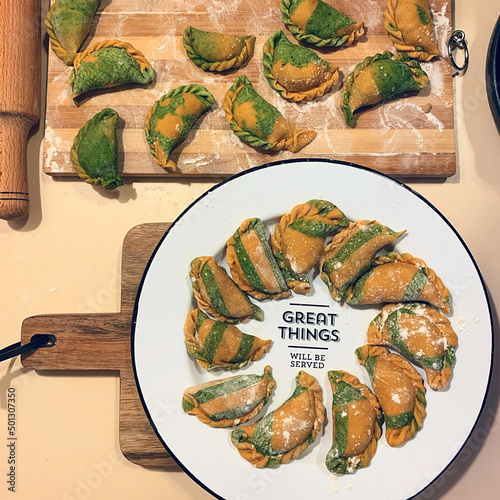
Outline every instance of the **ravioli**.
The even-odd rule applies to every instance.
[[[272,340],[263,340],[257,337],[243,333],[236,326],[223,322],[214,320],[198,309],[194,309],[189,314],[184,327],[185,343],[190,354],[195,357],[199,365],[208,370],[216,368],[237,369],[245,365],[250,361],[255,361],[259,359],[271,348]]]
[[[315,440],[322,427],[324,420],[324,407],[322,401],[322,389],[315,377],[314,377],[301,370],[296,378],[296,388],[292,395],[279,408],[268,414],[257,423],[234,430],[231,435],[232,442],[242,457],[258,468],[274,468],[296,458],[306,450]]]
[[[72,65],[75,58],[80,47],[89,33],[95,14],[100,4],[100,0],[56,0],[51,6],[46,18],[45,23],[52,49],[58,58],[59,58],[68,65]]]
[[[70,153],[71,162],[79,177],[86,182],[95,186],[101,185],[105,190],[112,190],[123,185],[123,179],[118,171],[118,148],[117,131],[118,113],[112,109],[105,108],[88,121],[79,131],[74,140]]]
[[[361,276],[355,284],[350,286],[346,293],[346,302],[350,304],[377,304],[389,302],[407,302],[420,301],[429,303],[440,309],[446,314],[450,311],[451,294],[433,270],[428,267],[424,261],[407,253],[401,254],[392,251],[387,255],[376,258],[371,269]]]
[[[364,23],[354,21],[322,0],[281,0],[280,6],[284,23],[297,40],[321,47],[328,47],[349,46],[364,35]]]
[[[240,425],[256,417],[262,410],[270,398],[276,386],[276,382],[272,376],[270,366],[265,366],[263,375],[241,375],[212,381],[186,389],[183,395],[182,406],[186,413],[194,415],[202,422],[210,426],[219,428]]]
[[[258,218],[249,218],[243,222],[227,242],[226,261],[229,267],[234,281],[241,289],[258,300],[270,298],[278,299],[289,297],[291,293],[275,259],[267,239],[263,222]]]
[[[326,238],[334,231],[348,224],[348,220],[341,210],[329,201],[315,199],[296,206],[281,218],[274,231],[271,242],[274,255],[289,288],[298,293],[306,293],[310,291],[309,273],[317,263],[322,254]]]
[[[204,86],[197,84],[191,84],[178,87],[170,91],[154,103],[147,116],[145,127],[145,135],[151,151],[157,163],[165,169],[177,170],[175,163],[169,157],[172,150],[185,140],[193,125],[202,114],[212,107],[214,100],[213,96]]]
[[[74,66],[69,81],[72,91],[73,100],[78,104],[78,98],[90,90],[103,89],[132,83],[149,84],[153,80],[155,73],[150,63],[141,52],[133,47],[130,43],[117,40],[106,40],[93,45],[77,55],[74,61]]]
[[[250,301],[248,297],[231,279],[227,274],[225,270],[218,265],[213,257],[209,256],[194,258],[190,266],[190,277],[195,298],[200,308],[218,320],[232,323],[245,322],[252,318],[263,321],[263,313],[261,309]]]
[[[414,302],[385,305],[368,327],[367,340],[369,344],[389,346],[396,349],[407,359],[423,367],[425,371],[428,385],[435,390],[442,389],[447,386],[452,375],[458,340],[449,320],[435,308],[426,304]]]
[[[355,122],[353,113],[360,108],[373,105],[386,99],[411,91],[419,91],[427,85],[429,80],[427,75],[418,62],[409,58],[407,54],[399,52],[395,54],[387,51],[366,58],[361,63],[357,64],[346,80],[341,108],[348,126],[355,127]]]
[[[263,48],[263,59],[264,73],[271,87],[275,90],[284,98],[298,102],[304,100],[309,101],[322,96],[332,88],[339,80],[338,68],[321,58],[313,51],[306,47],[291,43],[283,32],[279,29],[268,39]]]
[[[281,112],[257,93],[246,75],[240,75],[226,93],[223,105],[227,121],[235,134],[242,140],[246,142],[252,147],[275,151],[285,149],[296,152],[303,148],[313,140],[316,134],[313,130],[299,129],[283,116]]]
[[[386,441],[392,447],[401,445],[414,437],[422,427],[426,416],[426,391],[422,379],[414,367],[408,361],[398,354],[392,353],[385,347],[366,345],[357,349],[356,354],[359,362],[367,370],[373,385],[373,390],[381,405],[384,415],[386,430]]]
[[[428,0],[388,0],[384,14],[384,23],[390,38],[393,43],[396,50],[407,53],[409,57],[422,61],[428,61],[433,58],[441,55],[436,39],[430,6]]]
[[[333,444],[326,457],[326,465],[329,471],[336,474],[348,474],[369,466],[377,448],[377,443],[381,436],[383,417],[379,401],[369,388],[360,382],[358,378],[345,371],[328,371],[328,377],[333,393],[332,412],[333,434]]]
[[[199,67],[204,70],[218,72],[240,67],[246,61],[251,57],[255,41],[255,35],[238,36],[210,31],[203,31],[188,25],[185,29],[183,35],[183,44],[189,58]]]
[[[325,248],[319,262],[320,272],[320,277],[327,286],[333,299],[339,302],[344,300],[348,288],[353,283],[365,272],[369,269],[377,252],[387,245],[393,242],[406,231],[397,232],[375,220],[359,220],[342,229]]]

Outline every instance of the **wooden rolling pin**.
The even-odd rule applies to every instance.
[[[0,0],[0,218],[10,220],[26,216],[29,210],[29,200],[27,176],[27,142],[29,129],[40,120],[41,84],[41,51],[40,28],[41,6],[40,0]]]

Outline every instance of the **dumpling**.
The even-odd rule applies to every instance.
[[[232,323],[245,322],[252,318],[263,321],[263,313],[261,309],[250,301],[247,296],[231,279],[227,274],[225,270],[218,265],[213,257],[199,257],[192,260],[190,267],[190,276],[194,295],[199,307],[218,320]]]
[[[204,70],[215,71],[219,72],[234,68],[237,68],[251,57],[255,41],[255,35],[240,36],[204,31],[189,26],[185,28],[183,35],[183,44],[189,58],[199,67]]]
[[[79,49],[89,32],[96,12],[100,4],[100,0],[56,0],[51,6],[46,18],[45,23],[52,48],[55,54],[64,62],[69,65],[72,65]]]
[[[360,277],[358,281],[346,291],[346,302],[350,304],[376,304],[388,302],[405,302],[420,301],[427,302],[441,309],[445,314],[449,313],[451,297],[449,291],[435,272],[426,265],[424,261],[407,253],[402,254],[391,252],[386,256],[377,257],[374,261],[374,267]]]
[[[156,162],[165,169],[176,170],[176,165],[169,157],[171,150],[184,141],[195,122],[202,114],[212,107],[214,100],[213,96],[203,85],[191,84],[173,89],[156,101],[149,112],[146,121],[145,130],[146,138]]]
[[[273,393],[276,383],[272,376],[270,366],[265,366],[263,375],[241,375],[219,380],[215,380],[186,389],[183,395],[182,406],[186,413],[196,415],[200,421],[212,427],[222,428],[242,424],[256,417],[261,411]]]
[[[290,42],[282,30],[278,30],[268,39],[263,48],[263,56],[264,74],[272,88],[278,92],[282,97],[295,101],[310,100],[322,96],[332,88],[339,80],[338,68],[321,58],[313,50]]]
[[[148,84],[153,80],[155,73],[149,62],[140,51],[136,49],[129,43],[118,40],[106,40],[93,45],[77,55],[74,61],[74,66],[69,81],[72,91],[73,100],[77,103],[77,98],[90,90],[107,88],[131,83]]]
[[[245,75],[240,75],[226,93],[223,105],[227,121],[235,134],[253,147],[269,150],[277,150],[286,149],[293,152],[297,152],[312,141],[316,134],[313,130],[298,129],[275,108],[256,92],[252,84]]]
[[[281,463],[285,464],[297,457],[306,450],[308,446],[314,442],[323,425],[324,419],[324,407],[322,401],[322,389],[315,377],[314,377],[301,370],[296,378],[296,388],[290,398],[277,409],[267,415],[257,423],[234,430],[231,435],[232,442],[242,456],[253,465],[258,468],[275,468]]]
[[[411,302],[405,303],[389,304],[383,307],[381,311],[369,325],[367,336],[367,340],[369,344],[390,346],[396,349],[406,358],[422,366],[426,373],[427,382],[432,389],[444,389],[450,380],[455,362],[455,353],[458,346],[458,339],[449,320],[435,308],[422,303]]]
[[[369,388],[363,384],[354,376],[344,371],[328,371],[328,377],[333,393],[332,413],[333,433],[333,444],[326,457],[326,465],[329,471],[336,474],[354,473],[357,469],[368,467],[377,449],[377,443],[380,437],[383,418],[379,401]]]
[[[348,220],[341,210],[333,204],[324,200],[311,200],[303,204],[295,206],[291,211],[283,216],[276,227],[271,240],[273,253],[289,288],[298,293],[308,293],[310,289],[308,274],[313,268],[322,254],[325,241],[328,235],[339,228],[348,225]]]
[[[367,371],[373,385],[373,390],[379,401],[383,410],[386,429],[386,441],[391,446],[398,446],[413,438],[422,427],[426,414],[426,391],[422,379],[414,367],[408,361],[398,354],[392,353],[385,347],[366,345],[355,350],[359,362]]]
[[[428,61],[437,56],[441,55],[437,43],[434,31],[430,6],[428,0],[388,0],[384,14],[384,23],[387,30],[396,50],[407,53],[409,57],[423,61]]]
[[[328,47],[349,46],[364,35],[364,23],[354,21],[322,0],[281,0],[282,20],[297,40],[306,42],[321,47]]]
[[[350,224],[335,235],[331,243],[326,246],[319,263],[321,278],[327,286],[333,299],[337,301],[344,300],[347,289],[362,274],[369,269],[377,252],[385,246],[395,241],[405,231],[397,232],[374,220],[361,220]]]
[[[227,323],[211,319],[199,309],[194,309],[189,314],[184,327],[185,341],[188,352],[195,357],[199,365],[208,370],[215,368],[237,369],[245,365],[250,361],[258,360],[271,348],[272,340],[263,340],[257,337],[243,333],[236,327]]]
[[[79,177],[88,183],[96,186],[100,185],[107,190],[111,190],[123,185],[123,180],[118,171],[118,150],[117,129],[118,113],[112,109],[105,108],[88,121],[79,131],[74,140],[70,153],[71,162]]]
[[[272,298],[276,299],[288,297],[291,295],[284,278],[275,259],[267,239],[262,221],[258,218],[251,218],[245,220],[228,240],[226,254],[226,261],[229,267],[234,281],[241,289],[256,299]]]
[[[366,58],[363,62],[356,65],[353,72],[349,74],[346,80],[341,108],[344,114],[347,125],[351,127],[355,126],[353,113],[359,108],[375,104],[385,99],[410,91],[418,91],[427,85],[429,78],[418,62],[409,58],[405,53],[392,54],[389,50]]]

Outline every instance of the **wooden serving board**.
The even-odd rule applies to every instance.
[[[69,161],[69,151],[76,133],[88,119],[105,107],[113,107],[120,116],[119,131],[121,168],[126,177],[228,176],[261,164],[282,159],[307,157],[337,159],[361,164],[393,176],[408,177],[447,177],[456,172],[452,68],[447,56],[422,65],[430,77],[430,84],[417,95],[396,98],[357,113],[357,126],[353,129],[347,127],[339,108],[341,82],[325,96],[312,102],[292,103],[284,100],[267,84],[262,67],[262,45],[275,30],[282,29],[292,41],[296,42],[281,20],[279,0],[109,0],[103,0],[84,48],[99,41],[118,38],[131,43],[151,61],[157,75],[151,86],[127,86],[94,92],[78,107],[73,103],[67,81],[72,71],[51,52],[49,56],[44,156],[44,172],[53,175],[76,175]],[[263,152],[246,145],[230,130],[222,108],[225,93],[239,74],[246,74],[260,94],[299,126],[314,129],[317,133],[315,140],[298,153],[282,152]],[[217,102],[194,126],[184,143],[174,150],[171,157],[177,165],[176,171],[169,174],[156,164],[148,148],[143,129],[148,110],[160,96],[172,89],[188,83],[200,83],[212,92]],[[188,59],[182,43],[183,31],[188,24],[203,30],[239,34],[255,34],[257,38],[253,58],[242,68],[221,74],[202,71]],[[342,81],[358,62],[376,53],[393,48],[383,25],[383,13],[386,0],[329,0],[331,4],[357,21],[364,21],[368,31],[362,40],[348,48],[318,50],[320,56],[339,67]],[[453,0],[431,0],[439,46],[443,54],[447,54],[447,42],[451,33]],[[430,104],[432,110],[425,114],[423,107]]]
[[[165,223],[139,225],[129,231],[124,240],[122,258],[122,282],[121,309],[120,313],[98,314],[72,314],[40,315],[27,318],[22,324],[21,341],[23,345],[29,342],[34,334],[52,334],[56,336],[56,342],[53,347],[40,349],[22,355],[22,363],[24,367],[37,370],[106,370],[119,372],[120,381],[119,430],[121,451],[128,460],[139,465],[174,470],[179,468],[160,442],[150,424],[144,411],[136,386],[131,357],[131,329],[133,309],[138,288],[144,271],[151,254],[170,225]]]

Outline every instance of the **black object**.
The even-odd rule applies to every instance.
[[[56,342],[56,336],[49,334],[34,334],[31,339],[29,343],[23,345],[19,342],[13,344],[5,348],[0,350],[0,362],[9,359],[25,352],[31,351],[43,347],[49,347],[53,346]]]
[[[465,37],[465,33],[460,30],[455,30],[450,37],[447,48],[448,48],[448,54],[451,62],[454,68],[459,72],[465,73],[468,67],[469,61],[469,53],[468,48]],[[454,58],[453,52],[458,49],[464,51],[464,61],[461,66],[457,64]]]
[[[487,54],[486,69],[486,87],[490,108],[498,131],[500,134],[500,15],[493,30]]]

